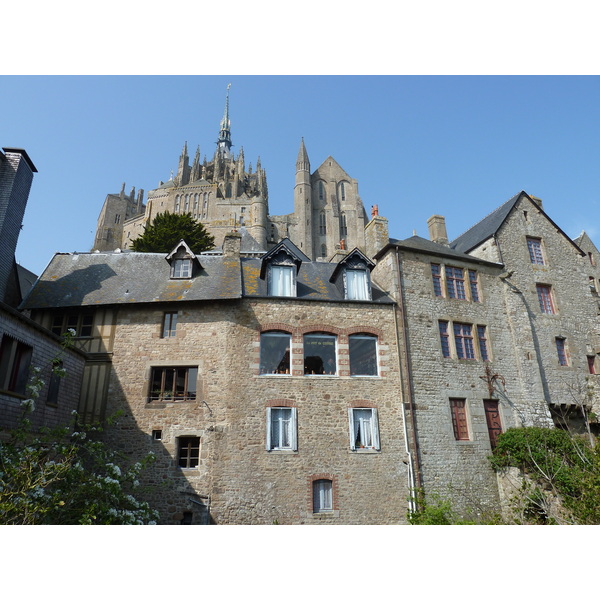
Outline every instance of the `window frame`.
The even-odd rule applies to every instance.
[[[33,347],[9,335],[4,334],[0,342],[0,391],[9,393],[25,397],[27,390],[27,383],[29,379],[29,371],[33,356]]]
[[[192,366],[178,366],[169,365],[165,366],[152,366],[150,372],[147,403],[160,402],[196,402],[198,394],[198,367],[194,365]],[[178,381],[179,376],[178,371],[185,370],[184,381],[184,391],[181,393],[177,391]],[[167,389],[168,371],[173,371],[171,390]],[[154,389],[155,377],[160,372],[160,389]],[[190,389],[190,383],[193,383],[193,389]],[[153,392],[158,391],[158,394]]]
[[[451,416],[452,427],[455,440],[461,442],[471,440],[470,435],[470,430],[468,420],[468,411],[466,398],[449,398],[449,404]]]
[[[438,325],[442,355],[445,358],[451,358],[450,334],[449,331],[449,321],[445,320],[439,320]]]
[[[371,287],[369,270],[366,268],[345,268],[343,272],[344,295],[346,300],[356,300],[371,301]],[[354,285],[349,281],[354,278]],[[362,277],[358,277],[360,273]]]
[[[259,375],[284,376],[290,376],[292,371],[291,349],[292,343],[292,335],[288,332],[276,330],[267,331],[261,332],[260,337],[259,368]],[[285,350],[277,365],[276,371],[269,372],[265,369],[268,363],[267,357],[265,356],[267,343],[264,340],[268,338],[286,338],[287,344],[287,372],[285,372],[285,363],[283,367],[284,372],[278,372],[279,367],[286,357],[286,352]],[[264,373],[263,368],[265,368]]]
[[[542,245],[542,239],[540,238],[527,236],[527,245],[531,264],[538,265],[542,266],[546,264],[545,256]]]
[[[464,269],[460,267],[454,267],[449,265],[445,265],[446,285],[447,297],[450,298],[460,300],[467,300],[466,290],[465,286]]]
[[[538,299],[540,310],[542,314],[546,314],[553,315],[557,313],[553,295],[552,286],[548,284],[536,283],[536,291]]]
[[[162,329],[161,338],[166,339],[176,337],[176,330],[178,318],[178,311],[172,312],[165,312],[163,315],[163,324]]]
[[[304,334],[303,339],[303,356],[304,376],[337,376],[339,372],[338,363],[338,337],[337,335],[325,332],[309,332]],[[307,344],[307,338],[328,338],[332,339],[334,343],[333,346],[335,369],[333,373],[325,371],[325,364],[323,364],[323,373],[318,373],[313,372],[309,374],[307,371],[307,358],[312,358],[312,355],[307,357],[307,348],[310,344]],[[322,358],[319,355],[318,358]]]
[[[61,312],[53,313],[50,329],[56,335],[62,335],[70,329],[75,330],[75,338],[89,338],[93,337],[94,321],[94,312],[85,310],[76,312],[75,311]]]
[[[201,440],[200,436],[188,435],[177,437],[177,453],[178,467],[182,469],[193,469],[198,467],[200,459],[200,452]],[[183,440],[187,440],[187,446],[183,445]],[[182,460],[185,461],[186,464],[182,464]],[[196,457],[193,453],[197,453]],[[190,464],[194,462],[196,464]]]
[[[357,333],[348,335],[348,351],[350,375],[353,377],[379,377],[379,341],[376,335],[364,333]],[[353,362],[355,365],[359,361],[358,357],[353,358],[352,342],[361,340],[365,340],[372,341],[374,345],[374,372],[370,373],[360,373],[354,372],[358,369],[353,368]],[[354,353],[358,352],[355,348]],[[365,360],[361,358],[360,361]]]
[[[455,346],[457,359],[474,360],[476,359],[473,332],[473,324],[458,322],[453,322],[453,329]]]
[[[557,353],[558,362],[559,366],[564,367],[569,366],[568,350],[566,342],[566,338],[558,336],[555,338],[555,342]]]
[[[179,258],[174,258],[172,262],[171,271],[171,279],[191,279],[192,277],[193,268],[192,259],[189,257],[183,257]]]
[[[297,437],[297,408],[285,406],[271,406],[267,408],[266,431],[266,450],[269,452],[294,452],[298,450]],[[289,411],[289,421],[286,426],[289,445],[278,445],[274,439],[274,435],[273,427],[277,416],[284,411]],[[280,424],[282,420],[280,417]]]
[[[473,269],[468,269],[469,287],[472,302],[479,303],[481,302],[481,296],[479,286],[479,276],[477,271]]]
[[[315,480],[312,483],[312,502],[313,514],[330,514],[334,512],[333,487],[333,480],[324,478]]]
[[[488,340],[487,330],[487,326],[478,324],[476,327],[479,350],[480,357],[483,362],[490,362],[490,350]]]
[[[268,296],[277,297],[296,297],[296,266],[291,264],[273,263],[268,264],[267,279],[267,289]],[[280,287],[276,288],[276,276],[277,272],[281,275],[285,274],[283,277],[283,289],[281,289],[281,277],[277,276],[277,283]],[[290,292],[288,293],[273,293],[276,291]]]
[[[377,408],[369,407],[350,407],[348,410],[350,449],[354,451],[370,450],[371,451],[380,451],[379,425]],[[357,428],[357,419],[359,419],[359,411],[364,412],[370,412],[370,418],[368,426],[370,433],[371,444],[361,444],[357,446],[358,435],[361,435],[360,421]]]
[[[431,268],[433,287],[435,297],[444,297],[443,292],[442,282],[441,265],[437,263],[431,263]]]

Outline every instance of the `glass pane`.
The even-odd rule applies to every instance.
[[[270,276],[269,285],[270,283],[269,295],[276,296],[293,296],[293,271],[294,267],[290,266],[272,265],[270,268]]]
[[[290,374],[290,350],[291,338],[290,334],[280,333],[263,333],[261,337],[260,366],[260,374]]]
[[[367,272],[364,270],[351,270],[346,270],[347,294],[347,299],[364,300],[368,300]]]
[[[324,374],[335,375],[337,372],[336,357],[336,336],[324,334],[308,334],[304,336],[304,366],[305,374],[310,375],[320,375]]]
[[[377,365],[377,361],[376,338],[368,336],[349,336],[350,369],[351,375],[356,375],[377,376],[378,372]]]

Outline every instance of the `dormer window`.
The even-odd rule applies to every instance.
[[[283,265],[271,264],[269,266],[268,283],[268,296],[284,296],[291,297],[296,296],[296,286],[295,273],[296,269],[295,265]]]
[[[263,257],[262,261],[260,278],[267,281],[267,292],[269,296],[290,297],[296,297],[296,280],[298,271],[303,261],[310,260],[287,238],[285,238]]]
[[[190,278],[192,273],[192,261],[188,258],[183,259],[175,259],[172,264],[172,272],[171,277],[179,279]]]
[[[345,298],[351,300],[370,300],[371,298],[370,294],[369,275],[368,271],[365,269],[356,269],[345,269],[344,276]]]
[[[374,263],[367,258],[360,250],[354,249],[337,265],[329,281],[335,282],[340,290],[342,285],[345,300],[372,300],[371,290],[370,271],[374,266]]]
[[[197,258],[186,243],[182,239],[168,256],[165,258],[169,264],[171,269],[170,276],[171,279],[188,279],[192,278],[194,271],[194,263],[196,264],[196,268],[202,268]]]

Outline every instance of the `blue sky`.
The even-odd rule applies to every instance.
[[[247,164],[259,158],[267,172],[271,215],[292,212],[295,162],[301,138],[305,140],[313,171],[331,154],[359,185],[359,192],[368,213],[374,203],[389,220],[391,237],[406,238],[415,232],[427,238],[426,219],[433,214],[446,215],[449,237],[453,239],[521,189],[543,199],[546,212],[573,238],[584,229],[600,244],[598,213],[600,194],[600,77],[588,76],[233,76],[0,76],[0,114],[5,115],[0,130],[0,146],[25,148],[37,168],[17,252],[17,262],[40,275],[55,252],[90,251],[98,215],[107,193],[117,193],[123,184],[147,191],[169,178],[186,140],[192,156],[198,144],[202,155],[212,156],[229,82],[231,127],[235,154],[243,147]]]

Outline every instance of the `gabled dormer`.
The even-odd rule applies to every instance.
[[[337,264],[330,279],[330,281],[340,288],[343,286],[344,298],[348,300],[372,300],[370,272],[376,265],[357,248],[355,248],[342,260]]]
[[[296,277],[302,263],[311,260],[295,246],[288,238],[285,238],[263,256],[260,275],[261,279],[267,279],[268,296],[273,296],[296,297]]]
[[[191,279],[202,267],[197,257],[191,250],[184,240],[181,240],[165,258],[171,267],[170,279]]]

